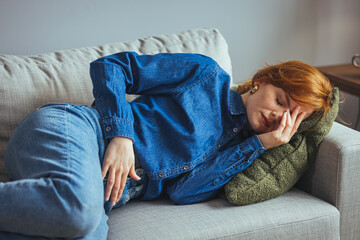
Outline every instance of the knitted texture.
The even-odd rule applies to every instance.
[[[284,193],[294,186],[295,184],[316,158],[317,151],[320,144],[330,130],[338,112],[339,94],[339,89],[334,87],[331,98],[331,110],[323,117],[319,114],[313,114],[301,123],[297,132],[288,143],[272,149],[268,150],[256,160],[245,170],[238,174],[225,185],[225,194],[229,202],[236,205],[246,205],[272,199]]]

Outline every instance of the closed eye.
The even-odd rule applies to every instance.
[[[283,106],[280,102],[278,98],[276,98],[276,101],[278,105]]]

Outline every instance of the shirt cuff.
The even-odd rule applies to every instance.
[[[106,139],[110,139],[114,137],[119,136],[126,137],[132,139],[134,142],[134,131],[133,122],[130,121],[126,119],[103,119],[103,125],[102,123],[104,134]]]
[[[267,150],[269,150],[265,147],[264,147],[258,136],[259,135],[254,135],[251,139],[254,145],[253,145],[255,150],[259,151],[260,154],[264,153]]]
[[[252,136],[241,143],[240,148],[241,151],[244,155],[248,155],[248,160],[253,160],[262,154],[267,150],[262,144],[260,140],[257,135],[254,135]]]

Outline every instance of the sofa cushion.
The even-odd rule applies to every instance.
[[[91,104],[93,100],[92,91],[92,85],[89,73],[89,63],[100,57],[122,51],[133,51],[143,54],[153,54],[163,52],[176,52],[199,53],[210,56],[216,60],[222,68],[231,75],[232,74],[231,65],[227,44],[225,40],[217,29],[196,29],[177,34],[155,36],[126,42],[122,42],[93,47],[59,51],[32,56],[22,56],[0,55],[0,172],[0,181],[5,181],[7,177],[4,164],[4,155],[7,144],[12,133],[18,124],[29,114],[37,108],[47,103],[54,102],[64,102],[74,104]],[[131,101],[134,97],[128,96],[127,100]]]
[[[326,240],[339,239],[339,212],[335,207],[295,188],[283,195],[265,202],[244,206],[234,206],[223,199],[218,198],[208,202],[190,205],[174,205],[168,200],[161,200],[149,202],[133,201],[109,213],[109,231],[108,240],[133,239],[205,239],[237,239],[250,240],[255,239],[259,240],[264,239],[289,239],[289,235],[293,239],[321,239]]]

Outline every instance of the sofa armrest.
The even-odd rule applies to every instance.
[[[340,225],[341,239],[360,239],[360,132],[334,122],[331,130],[324,140],[320,145],[316,160],[311,167],[300,180],[297,187],[309,193],[334,205],[340,212]]]

